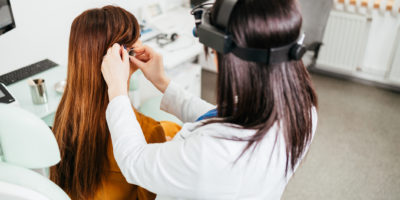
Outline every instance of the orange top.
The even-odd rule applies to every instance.
[[[394,0],[388,0],[386,5],[386,9],[390,11],[391,10],[393,9]],[[375,0],[374,3],[373,7],[375,8],[379,8],[380,6],[381,0]],[[362,0],[361,5],[365,7],[369,6],[368,5],[368,0]],[[358,0],[350,0],[350,4],[352,5],[356,5],[356,1]],[[339,3],[343,3],[346,1],[344,0],[338,0]],[[400,8],[399,11],[400,13]]]
[[[104,173],[104,177],[102,185],[99,190],[95,192],[94,200],[135,200],[137,199],[142,200],[150,200],[155,199],[156,195],[150,192],[145,189],[135,185],[129,184],[123,176],[117,164],[113,155],[112,144],[110,140],[108,148],[109,169]],[[165,136],[173,136],[180,130],[180,126],[172,122],[158,122],[151,118],[144,115],[134,110],[139,123],[143,131],[145,138],[148,143],[159,143],[167,141]]]

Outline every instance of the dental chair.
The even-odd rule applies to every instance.
[[[47,168],[56,164],[60,161],[60,153],[57,143],[53,134],[47,125],[41,120],[34,115],[13,105],[0,104],[0,200],[64,200],[69,199],[68,195],[44,174],[37,173],[44,170],[38,170]]]
[[[323,44],[322,42],[324,35],[326,26],[329,16],[331,10],[333,6],[334,0],[299,0],[300,5],[303,18],[303,25],[302,30],[306,35],[304,43],[307,47],[307,51],[313,51],[314,53],[313,57],[311,58],[311,62],[310,66],[313,67],[316,63],[318,56],[320,48]]]

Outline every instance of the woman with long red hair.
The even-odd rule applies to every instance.
[[[156,195],[141,188],[127,183],[120,170],[114,158],[108,129],[105,116],[106,108],[109,102],[107,86],[101,74],[101,62],[108,48],[115,43],[123,44],[127,49],[135,47],[135,51],[141,51],[139,38],[140,34],[139,25],[135,17],[127,11],[121,8],[113,6],[106,6],[102,8],[87,10],[77,17],[72,23],[69,44],[67,85],[56,113],[53,131],[59,144],[61,155],[61,162],[50,169],[50,178],[70,195],[71,199],[154,199]],[[160,122],[155,121],[135,111],[136,116],[141,124],[145,138],[150,143],[158,143],[166,141],[165,137],[171,132],[175,132],[179,127],[174,124],[165,123],[169,128],[163,128]]]

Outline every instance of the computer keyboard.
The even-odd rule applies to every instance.
[[[31,76],[39,73],[54,67],[58,66],[58,64],[48,59],[46,59],[30,65],[16,70],[0,76],[0,82],[4,83],[5,85],[9,85],[16,82],[27,78]]]

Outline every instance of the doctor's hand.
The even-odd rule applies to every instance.
[[[142,48],[142,52],[136,54],[136,56],[130,56],[130,61],[136,66],[140,69],[141,69],[146,78],[160,91],[164,93],[167,88],[169,84],[170,80],[166,75],[164,71],[163,63],[163,59],[161,55],[155,52],[151,47],[144,45]]]
[[[108,86],[108,93],[110,101],[115,97],[122,95],[127,95],[128,91],[127,81],[129,80],[130,69],[129,56],[127,51],[123,47],[118,44],[114,44],[113,46],[109,48],[106,54],[103,59],[102,65],[101,66],[101,70],[104,78]]]

